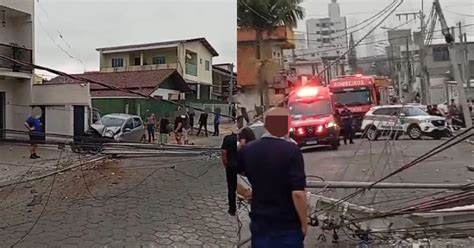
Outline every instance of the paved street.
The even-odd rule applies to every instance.
[[[55,170],[57,165],[58,159],[66,157],[60,153],[56,146],[53,145],[43,146],[38,149],[38,154],[41,155],[41,159],[32,160],[29,158],[30,150],[29,144],[14,144],[0,143],[0,185],[9,181],[17,179],[18,177],[22,177],[26,174],[29,177],[43,174],[48,171]],[[69,165],[79,158],[76,156],[71,154],[67,156],[69,161],[62,159],[63,163],[60,164],[61,167]]]
[[[29,234],[15,247],[234,247],[237,240],[237,222],[235,217],[231,217],[226,214],[226,191],[224,175],[218,159],[201,156],[194,158],[141,158],[117,160],[109,160],[80,168],[30,183],[0,189],[0,238],[3,242],[1,247],[9,247],[23,237],[30,230]],[[312,149],[304,152],[307,174],[321,176],[327,180],[372,180],[390,171],[432,147],[436,146],[440,141],[418,141],[404,140],[391,144],[392,156],[390,165],[384,166],[387,156],[385,155],[377,162],[385,141],[370,142],[358,140],[355,145],[342,146],[339,152],[322,149]],[[469,182],[474,179],[474,173],[467,172],[466,165],[472,162],[472,144],[463,143],[434,158],[395,177],[388,181],[423,182]],[[326,247],[316,240],[319,233],[311,229],[307,241],[307,247]],[[200,139],[200,143],[218,146],[221,139],[214,137],[206,140]],[[382,200],[397,192],[384,189],[384,194],[377,195],[377,200]],[[352,191],[325,192],[326,197],[344,195]],[[327,245],[331,243],[331,235],[327,235]],[[341,242],[349,237],[340,234]],[[368,200],[356,198],[355,202],[364,202]],[[404,194],[415,193],[418,191],[405,191]],[[64,161],[72,155],[67,152]],[[241,237],[249,236],[244,232]],[[357,149],[357,156],[353,155]]]

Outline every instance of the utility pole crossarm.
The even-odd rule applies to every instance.
[[[307,188],[349,188],[353,189],[358,188],[362,188],[366,189],[370,188],[397,189],[439,189],[462,190],[470,190],[474,189],[474,185],[459,184],[435,183],[380,183],[373,185],[373,182],[363,182],[341,181],[307,181]]]

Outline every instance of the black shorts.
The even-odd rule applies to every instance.
[[[36,134],[30,134],[29,136],[30,140],[30,144],[33,145],[37,144],[44,143],[44,136]]]

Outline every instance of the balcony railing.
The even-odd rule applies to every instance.
[[[186,74],[194,76],[197,76],[198,74],[197,69],[197,65],[186,63]]]
[[[12,45],[0,44],[0,55],[1,55],[23,62],[32,63],[32,50],[23,48],[16,46]],[[18,64],[4,59],[0,59],[0,69],[6,69],[11,70],[14,72],[25,72],[32,73],[32,68]]]
[[[115,67],[102,67],[101,70],[103,72],[115,72],[134,71],[154,70],[169,69],[177,69],[178,67],[176,63],[172,63],[174,64],[163,64],[151,65],[135,66]]]

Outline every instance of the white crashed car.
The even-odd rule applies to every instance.
[[[264,123],[260,121],[258,121],[249,126],[249,128],[254,132],[256,139],[260,139],[267,131],[265,127],[264,128]],[[289,138],[289,139],[295,143],[296,143],[293,139]]]

